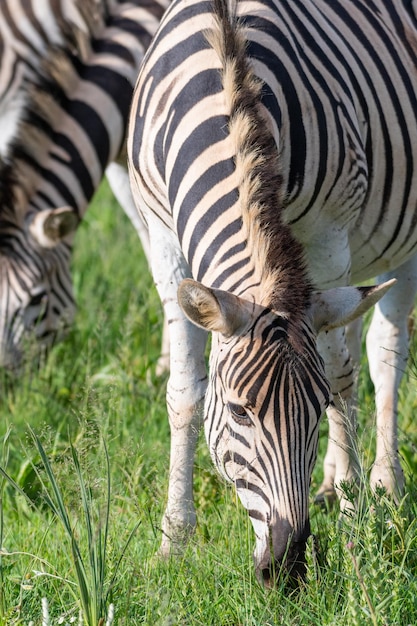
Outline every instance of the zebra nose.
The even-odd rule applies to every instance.
[[[310,525],[308,520],[301,532],[295,533],[288,522],[285,520],[281,520],[270,527],[270,540],[271,548],[256,565],[256,573],[259,581],[266,587],[271,588],[275,586],[278,580],[283,580],[290,588],[296,588],[305,579],[306,573],[306,564],[305,553],[307,540],[310,534]]]
[[[270,564],[259,572],[258,578],[263,585],[268,588],[272,588],[276,586],[277,582],[282,580],[287,588],[297,589],[305,579],[306,571],[305,550],[306,542],[295,542],[289,545],[282,559],[273,559]]]

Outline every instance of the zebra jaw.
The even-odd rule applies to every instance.
[[[79,223],[79,218],[73,209],[68,206],[64,206],[53,209],[46,209],[38,212],[30,219],[29,226],[29,232],[38,244],[43,248],[53,248],[66,237],[74,233]]]

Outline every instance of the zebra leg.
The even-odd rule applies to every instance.
[[[398,455],[397,422],[397,412],[398,390],[407,363],[409,342],[408,317],[413,307],[417,288],[417,255],[396,270],[378,277],[379,282],[388,277],[397,277],[397,282],[393,287],[376,306],[366,340],[370,372],[375,389],[375,397],[377,421],[376,450],[376,457],[371,473],[370,480],[372,488],[383,487],[389,494],[400,497],[404,484],[404,479]]]
[[[139,237],[146,257],[150,267],[150,246],[148,229],[140,213],[137,209],[132,196],[131,192],[127,167],[118,163],[114,162],[109,164],[106,170],[106,176],[115,197],[134,227]],[[167,320],[164,317],[162,333],[161,352],[156,365],[156,374],[160,376],[169,371],[169,333]]]
[[[327,451],[325,456],[323,481],[317,493],[316,502],[339,498],[341,510],[352,509],[352,502],[345,497],[345,484],[357,481],[359,470],[356,441],[356,369],[350,356],[345,328],[341,328],[320,334],[318,338],[318,346],[320,353],[324,360],[326,372],[330,382],[333,396],[333,401],[327,410],[327,414],[329,425],[329,434]],[[355,324],[354,333],[349,336],[357,336],[359,327]]]
[[[171,435],[170,464],[167,506],[162,521],[162,541],[159,554],[164,557],[179,551],[196,526],[196,517],[193,499],[193,471],[195,450],[202,419],[203,402],[207,383],[207,376],[205,362],[205,348],[207,333],[194,325],[186,319],[177,302],[177,287],[183,278],[189,275],[189,270],[181,251],[176,236],[159,222],[156,217],[151,216],[149,224],[151,247],[151,257],[154,280],[163,304],[166,318],[170,326],[170,375],[167,386],[167,403]]]
[[[353,373],[353,377],[352,395],[348,403],[346,400],[342,403],[337,394],[335,402],[338,406],[330,406],[327,411],[329,423],[329,435],[326,452],[323,465],[323,481],[318,491],[315,499],[316,503],[321,503],[325,501],[333,502],[337,497],[335,486],[337,457],[340,452],[338,441],[345,439],[345,435],[341,437],[339,433],[340,423],[346,414],[348,404],[350,405],[349,412],[351,416],[351,431],[356,423],[355,407],[357,376],[359,369],[361,353],[361,342],[363,319],[359,318],[351,323],[345,328],[345,336],[346,344],[351,361],[354,368]]]
[[[135,205],[130,188],[129,178],[126,165],[122,165],[116,162],[108,164],[106,171],[106,177],[109,183],[115,197],[134,227],[140,239],[146,257],[149,264],[150,258],[150,250],[149,235],[147,227],[141,215]]]

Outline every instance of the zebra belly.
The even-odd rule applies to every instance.
[[[386,272],[394,270],[402,265],[416,254],[417,250],[417,230],[415,226],[413,228],[405,229],[401,228],[400,234],[396,236],[393,242],[393,232],[387,231],[383,229],[377,230],[371,234],[363,230],[355,231],[349,237],[351,256],[351,278],[352,282],[357,283],[370,279]]]

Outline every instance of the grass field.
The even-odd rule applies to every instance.
[[[252,566],[253,533],[248,519],[231,490],[216,476],[203,440],[198,448],[195,493],[199,518],[197,531],[183,558],[162,563],[154,557],[160,538],[159,526],[167,487],[169,432],[164,403],[165,380],[155,377],[155,365],[159,350],[161,323],[160,305],[135,234],[104,184],[77,235],[73,273],[79,310],[74,329],[66,341],[56,347],[40,372],[32,372],[29,364],[22,380],[11,389],[4,385],[0,401],[0,464],[16,484],[0,476],[0,624],[47,624],[46,613],[42,619],[41,598],[48,598],[50,625],[78,623],[80,606],[88,617],[88,626],[104,625],[110,604],[115,608],[114,624],[155,626],[380,625],[417,625],[417,490],[414,479],[417,474],[417,424],[412,420],[417,408],[417,368],[411,364],[402,388],[400,405],[401,449],[407,482],[404,500],[396,507],[382,495],[363,494],[361,512],[339,525],[336,511],[324,511],[311,505],[312,529],[317,541],[308,545],[308,578],[301,590],[289,593],[283,585],[270,592],[257,585]],[[370,465],[374,437],[372,387],[364,371],[360,386],[361,422],[360,450],[366,472]],[[321,480],[320,458],[313,477],[312,494]],[[322,423],[321,459],[325,449],[326,422]]]

